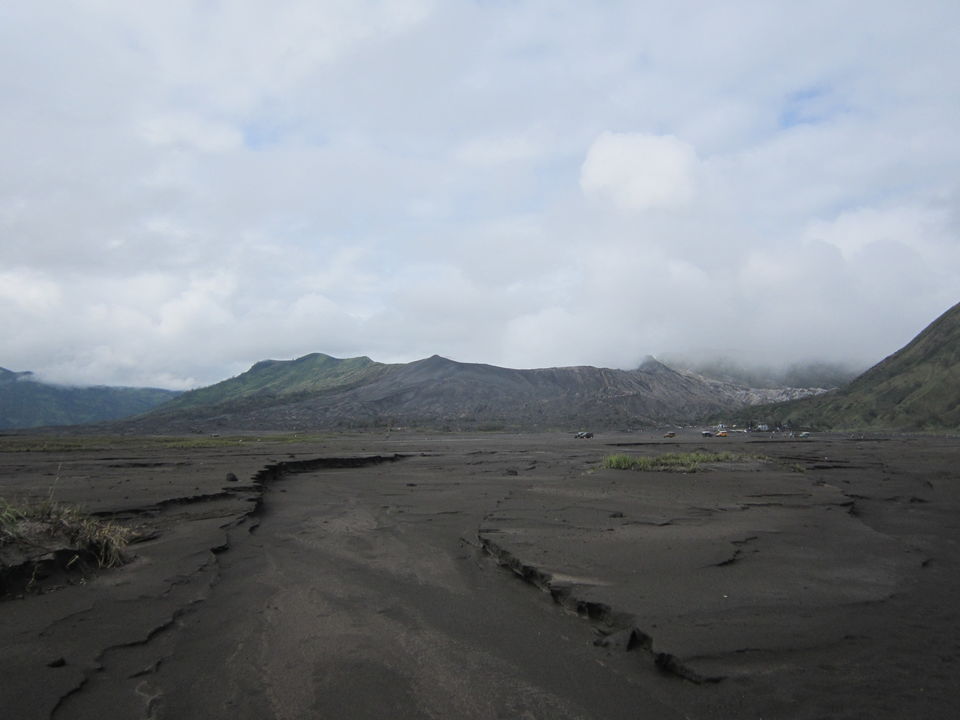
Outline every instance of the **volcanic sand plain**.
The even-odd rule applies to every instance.
[[[52,498],[138,530],[126,565],[106,570],[78,561],[65,571],[46,565],[26,577],[7,577],[0,606],[0,706],[8,718],[903,718],[955,718],[960,703],[960,438],[926,436],[737,434],[718,439],[683,430],[672,439],[651,431],[574,439],[572,433],[517,434],[363,433],[175,438],[14,435],[0,437],[0,496],[19,503]],[[608,455],[649,456],[696,451],[735,453],[734,461],[707,463],[694,473],[603,469]]]

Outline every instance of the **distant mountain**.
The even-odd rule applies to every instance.
[[[777,420],[808,427],[846,429],[943,430],[960,430],[960,304],[956,304],[938,318],[903,348],[882,361],[839,390],[813,398],[771,408],[767,414]]]
[[[132,430],[143,432],[172,432],[221,430],[291,430],[390,427],[423,427],[446,429],[628,428],[655,423],[683,423],[729,407],[784,398],[780,390],[756,390],[677,372],[651,358],[630,371],[588,367],[517,370],[483,364],[461,363],[437,356],[405,364],[382,364],[365,357],[339,359],[316,353],[292,361],[262,361],[239,376],[205,388],[188,392],[152,412],[123,424]]]
[[[53,425],[72,425],[114,420],[146,412],[177,396],[179,392],[150,388],[108,387],[74,387],[49,384],[37,381],[32,372],[14,372],[0,367],[0,429],[29,428]]]

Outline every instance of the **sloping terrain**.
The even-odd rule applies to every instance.
[[[675,371],[651,358],[636,369],[627,371],[586,366],[522,370],[459,362],[436,356],[405,364],[381,364],[366,358],[338,359],[318,353],[289,361],[265,361],[256,364],[246,373],[209,387],[186,393],[167,405],[126,424],[133,431],[144,432],[231,430],[301,430],[314,428],[425,427],[454,430],[471,429],[515,429],[603,427],[629,428],[654,423],[681,423],[752,402],[782,398],[778,390],[759,391]]]
[[[178,395],[176,391],[152,388],[110,387],[73,387],[49,384],[37,381],[30,372],[14,372],[0,367],[0,429],[27,428],[56,425],[71,425],[107,421],[127,417],[148,411]]]
[[[290,361],[265,360],[257,363],[247,372],[222,382],[183,394],[167,407],[172,410],[213,406],[228,404],[239,407],[252,400],[259,404],[282,398],[287,401],[293,398],[335,390],[344,390],[374,380],[389,366],[374,362],[365,356],[342,360],[323,354],[315,353]]]
[[[907,345],[865,372],[841,390],[777,407],[770,412],[778,420],[817,428],[925,430],[960,429],[960,303],[940,316]]]

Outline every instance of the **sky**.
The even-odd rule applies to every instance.
[[[402,363],[432,355],[517,368],[581,365],[633,368],[647,355],[723,355],[757,365],[815,360],[870,365],[898,349],[960,298],[960,4],[953,0],[703,1],[575,0],[163,0],[47,0],[0,4],[0,366],[63,383],[193,388],[234,376],[262,359],[289,359],[313,352]]]

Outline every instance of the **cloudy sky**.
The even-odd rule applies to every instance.
[[[722,353],[759,364],[818,358],[871,364],[897,349],[960,298],[960,4],[953,0],[782,2],[491,0],[162,0],[48,0],[0,5],[0,365],[62,382],[191,387],[226,379],[265,358],[286,359],[313,352],[397,362],[438,355],[519,368],[582,364],[630,368],[647,354]]]

